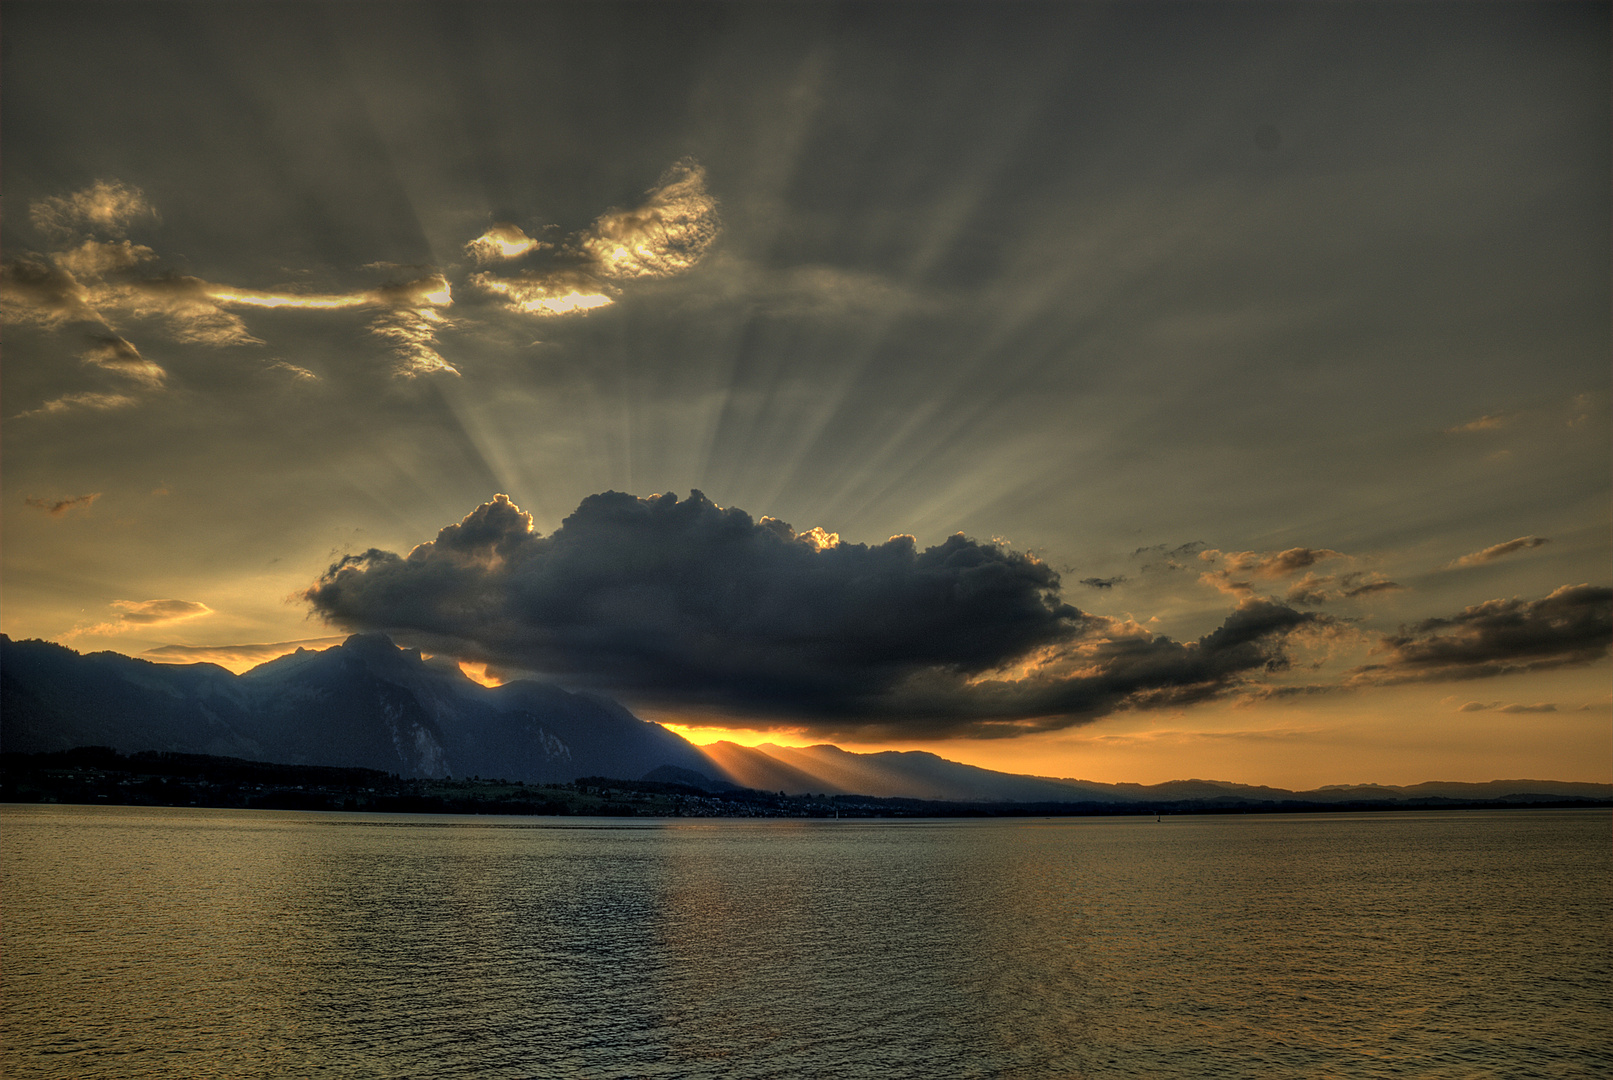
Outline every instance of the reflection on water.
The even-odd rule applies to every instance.
[[[1613,934],[1608,811],[1556,811],[996,821],[663,821],[457,818],[93,807],[3,808],[4,932],[0,1075],[30,1076],[943,1077],[1596,1077],[1613,1071]]]

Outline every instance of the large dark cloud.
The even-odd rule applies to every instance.
[[[1595,662],[1606,655],[1613,640],[1613,588],[1585,584],[1561,587],[1539,600],[1497,599],[1466,608],[1455,616],[1426,619],[1383,638],[1380,651],[1388,655],[1386,661],[1355,669],[1351,681],[1365,684],[1460,680],[1551,669]]]
[[[1150,634],[1135,624],[1093,615],[1062,602],[1058,573],[1029,556],[957,535],[921,551],[909,535],[873,545],[843,543],[819,529],[798,534],[784,522],[714,505],[697,491],[684,502],[669,494],[646,499],[612,492],[587,497],[550,537],[535,533],[529,517],[501,495],[405,556],[374,549],[338,560],[304,595],[318,613],[343,628],[401,634],[464,657],[531,670],[652,705],[710,709],[739,717],[788,718],[826,734],[993,735],[1068,726],[1130,705],[1186,702],[1220,694],[1287,663],[1282,644],[1290,631],[1322,619],[1262,599],[1244,602],[1216,632],[1189,644]]]

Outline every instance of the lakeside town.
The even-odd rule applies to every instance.
[[[1481,800],[1434,798],[1316,803],[1297,800],[1186,799],[1163,802],[959,802],[823,793],[791,794],[714,784],[712,790],[674,782],[584,776],[568,783],[535,784],[484,777],[407,778],[373,769],[279,764],[207,755],[148,751],[127,755],[105,747],[83,747],[54,753],[0,753],[0,803],[184,807],[343,812],[551,816],[781,818],[1000,817],[1409,810],[1613,805],[1613,800],[1542,795]]]

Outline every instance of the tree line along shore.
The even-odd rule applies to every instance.
[[[960,802],[820,793],[789,794],[724,785],[716,791],[679,783],[586,776],[569,783],[534,784],[483,777],[407,778],[373,769],[269,763],[217,756],[149,751],[126,755],[105,747],[83,747],[54,753],[0,753],[0,802],[23,804],[66,804],[397,813],[555,816],[724,817],[1016,817],[1299,812],[1613,806],[1613,800],[1549,795],[1518,795],[1486,800],[1429,798],[1318,803],[1300,800],[1192,799],[1163,802]]]

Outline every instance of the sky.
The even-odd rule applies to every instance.
[[[993,769],[1112,782],[1207,778],[1285,786],[1522,778],[1613,781],[1609,200],[1609,8],[1603,4],[94,4],[8,2],[0,73],[5,339],[1,628],[12,637],[241,670],[285,652],[379,630],[491,681],[530,676],[608,695],[696,740],[924,750]]]

